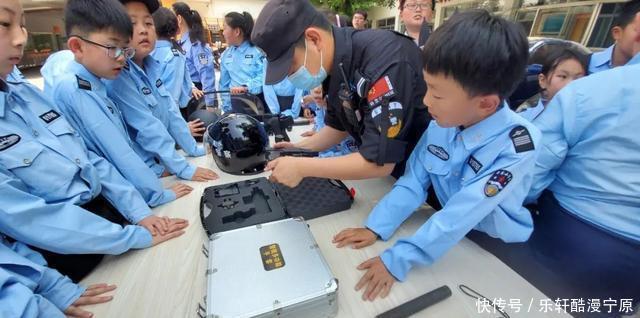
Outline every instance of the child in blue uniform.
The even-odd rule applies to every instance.
[[[219,87],[222,92],[228,90],[234,95],[252,94],[258,96],[265,103],[263,94],[264,76],[264,54],[250,41],[251,33],[253,29],[254,21],[250,14],[246,12],[241,13],[235,12],[225,15],[225,20],[223,34],[229,46],[223,53],[221,57],[221,71]],[[233,101],[228,94],[224,94],[222,100],[222,109],[225,113],[233,111],[232,106]],[[243,108],[239,106],[235,108],[239,110]]]
[[[179,44],[185,53],[187,67],[191,80],[198,89],[207,92],[215,91],[215,79],[214,60],[212,50],[208,45],[205,37],[202,19],[197,11],[193,10],[186,4],[182,2],[176,2],[172,6],[178,20],[179,29],[181,33]],[[205,99],[206,105],[210,107],[214,107],[215,94],[206,94]]]
[[[530,121],[532,121],[541,113],[552,98],[564,87],[571,82],[586,75],[586,59],[581,53],[571,47],[559,46],[555,46],[548,51],[541,64],[542,70],[538,77],[538,83],[540,87],[540,97],[536,105],[525,109],[519,112],[519,114]]]
[[[180,235],[187,224],[185,220],[154,217],[146,203],[135,188],[106,160],[87,149],[80,135],[42,92],[22,79],[8,78],[13,68],[22,58],[27,33],[25,29],[21,6],[17,0],[11,0],[0,3],[0,69],[0,194],[0,233],[38,249],[45,257],[50,266],[78,281],[88,274],[100,261],[104,254],[120,254],[132,249],[146,248]],[[122,9],[121,5],[113,0],[103,0],[97,7],[111,14]],[[97,21],[104,21],[106,17],[99,14],[93,18]],[[106,50],[99,47],[91,47],[97,50]]]
[[[164,189],[156,174],[150,169],[134,150],[137,145],[132,142],[127,132],[125,123],[120,110],[108,97],[102,78],[110,80],[116,78],[120,73],[127,59],[133,55],[133,49],[127,48],[131,36],[132,28],[125,10],[119,5],[120,10],[114,10],[117,14],[108,15],[93,7],[86,6],[84,1],[72,1],[67,2],[65,26],[68,37],[68,46],[73,53],[75,59],[65,63],[58,76],[45,79],[54,86],[47,87],[45,92],[54,100],[68,120],[80,134],[89,150],[106,159],[130,182],[134,185],[148,204],[153,207],[172,201],[191,192],[192,188],[186,185],[178,183],[169,189]],[[110,19],[106,28],[102,24],[105,20],[94,20],[95,14],[103,14]],[[112,47],[107,49],[100,46]]]
[[[433,33],[423,50],[424,78],[428,88],[424,101],[434,119],[410,156],[404,174],[371,212],[363,228],[343,230],[333,238],[338,247],[349,245],[360,248],[373,244],[378,239],[389,240],[398,228],[426,200],[428,187],[433,186],[443,208],[431,216],[411,237],[401,238],[391,247],[378,256],[363,262],[357,269],[366,271],[356,286],[356,291],[364,288],[363,299],[374,300],[377,296],[386,297],[395,281],[404,281],[412,266],[433,264],[473,229],[482,231],[508,242],[522,242],[528,239],[533,229],[531,215],[522,205],[531,184],[531,174],[537,154],[536,146],[540,136],[538,129],[512,111],[503,100],[508,97],[524,74],[528,53],[527,39],[519,26],[481,10],[471,10],[454,15]]]
[[[173,98],[164,87],[160,72],[162,65],[149,54],[155,47],[156,34],[151,13],[160,6],[156,0],[136,1],[123,0],[129,16],[133,25],[132,47],[135,48],[135,55],[125,65],[122,72],[118,78],[107,83],[107,94],[120,109],[127,124],[130,137],[137,145],[136,149],[140,149],[139,153],[148,166],[152,167],[158,176],[164,176],[175,173],[181,179],[197,181],[207,181],[216,179],[217,175],[210,169],[199,167],[195,167],[186,161],[184,157],[175,151],[175,142],[190,156],[201,156],[205,154],[204,148],[196,143],[190,132],[186,123],[177,111],[177,107]],[[153,5],[152,11],[146,4]]]
[[[178,20],[174,13],[168,8],[160,7],[153,15],[154,22],[158,38],[155,49],[151,55],[164,66],[160,72],[163,83],[167,90],[171,94],[180,110],[182,116],[186,119],[189,115],[187,107],[191,98],[200,99],[204,96],[202,91],[196,88],[192,82],[187,67],[185,53],[180,46],[174,39],[178,31]],[[195,137],[200,137],[205,129],[203,121],[195,120],[188,123],[191,133]]]

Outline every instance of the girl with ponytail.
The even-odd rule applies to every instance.
[[[193,10],[186,4],[182,2],[177,2],[171,5],[177,17],[179,31],[181,35],[178,43],[184,52],[186,59],[186,64],[189,75],[193,84],[196,88],[205,92],[215,91],[215,81],[214,60],[212,51],[206,41],[205,30],[202,19],[197,11]],[[214,107],[215,94],[209,94],[204,97],[207,106]],[[189,114],[182,114],[187,116]]]
[[[221,56],[220,83],[220,90],[230,90],[233,95],[251,94],[259,97],[264,102],[263,90],[264,76],[264,63],[265,57],[261,50],[256,47],[251,43],[250,38],[254,23],[252,16],[246,12],[241,13],[235,12],[231,12],[226,15],[224,24],[223,35],[228,45],[228,47]],[[232,112],[232,101],[228,95],[223,95],[223,103],[222,107],[225,112]]]

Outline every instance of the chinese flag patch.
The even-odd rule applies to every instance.
[[[377,104],[378,100],[385,96],[390,97],[394,95],[393,85],[392,85],[390,80],[388,76],[384,76],[384,77],[378,80],[371,88],[368,93],[367,99],[370,104]]]

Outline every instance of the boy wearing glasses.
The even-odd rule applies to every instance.
[[[60,71],[61,76],[48,78],[53,87],[45,87],[45,92],[52,97],[70,123],[81,136],[89,150],[106,159],[138,190],[148,205],[154,207],[174,200],[191,192],[192,188],[179,182],[169,189],[164,189],[157,176],[137,154],[134,150],[135,145],[129,137],[120,110],[107,96],[106,89],[101,79],[113,79],[117,77],[125,65],[126,59],[134,55],[134,49],[127,47],[132,30],[129,20],[121,4],[114,1],[106,1],[106,5],[97,10],[90,2],[82,0],[68,1],[65,13],[65,25],[68,36],[68,46],[73,55],[73,60],[66,62]]]

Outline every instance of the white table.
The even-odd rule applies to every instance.
[[[332,237],[343,228],[360,226],[376,203],[390,188],[394,181],[391,177],[377,179],[344,182],[356,190],[356,199],[350,210],[309,221],[310,227],[323,253],[339,283],[339,317],[372,317],[387,310],[443,285],[448,285],[453,293],[452,297],[415,315],[417,317],[499,317],[496,313],[480,313],[476,300],[465,295],[457,289],[459,284],[466,284],[490,299],[503,298],[507,304],[518,299],[521,304],[519,313],[507,305],[507,312],[513,317],[570,317],[566,313],[538,313],[540,300],[548,298],[495,257],[469,240],[464,239],[431,267],[413,268],[405,282],[394,284],[389,297],[371,302],[361,301],[361,292],[354,292],[354,286],[363,274],[355,268],[363,261],[378,255],[400,237],[411,235],[428,217],[432,210],[419,211],[406,221],[389,242],[378,242],[372,246],[359,250],[348,248],[336,249],[331,242]],[[204,189],[209,186],[269,175],[265,173],[248,177],[234,176],[220,172],[211,156],[189,159],[193,164],[213,168],[220,176],[219,180],[206,183],[186,182],[194,188],[192,193],[178,200],[154,209],[156,215],[184,218],[191,223],[183,236],[149,249],[131,251],[119,256],[109,256],[81,283],[88,284],[103,282],[117,284],[112,302],[86,307],[98,317],[197,317],[196,312],[199,303],[203,303],[206,287],[205,275],[206,259],[202,251],[203,244],[207,238],[199,218],[199,201]],[[295,139],[308,127],[295,127],[290,136]],[[163,181],[168,184],[178,180],[174,177],[170,177]]]

